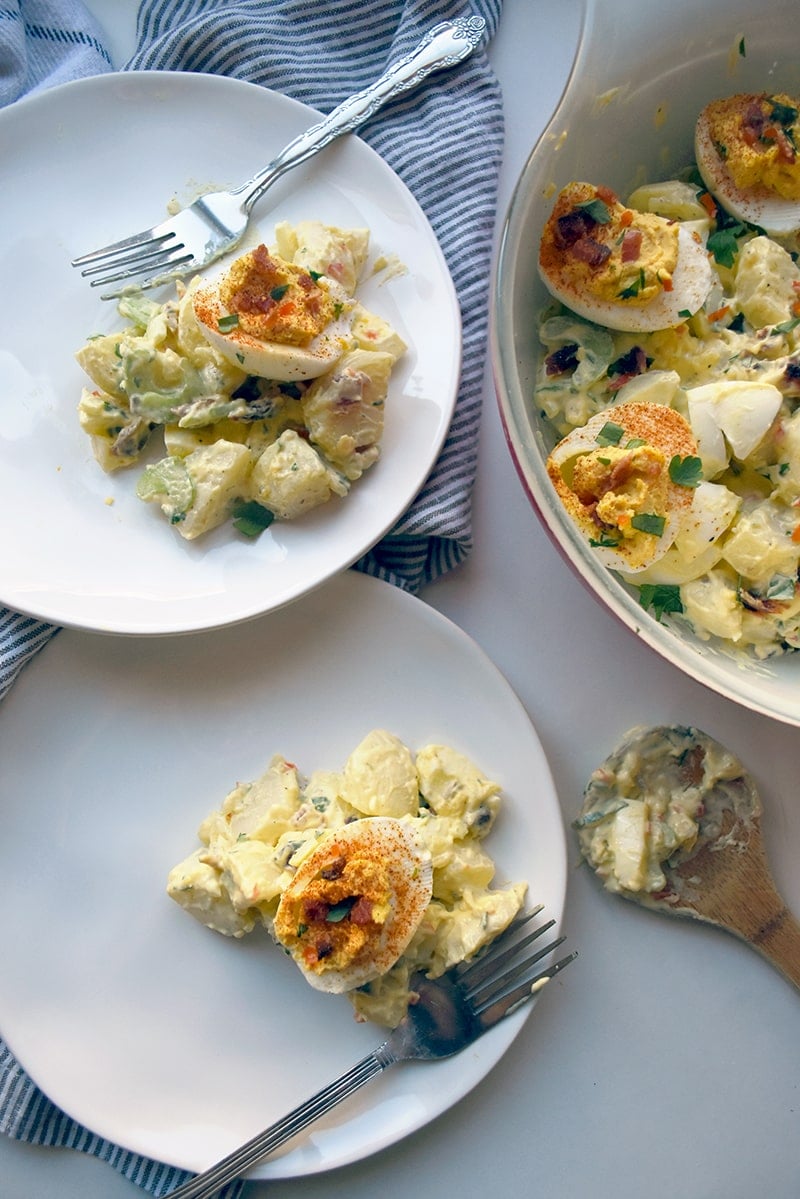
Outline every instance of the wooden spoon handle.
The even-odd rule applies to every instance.
[[[781,971],[788,980],[800,990],[800,924],[784,905],[781,911],[754,936],[747,939],[751,945]]]

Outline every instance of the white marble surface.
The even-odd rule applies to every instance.
[[[410,1193],[481,1199],[488,1195],[528,1194],[569,1199],[639,1199],[642,1194],[699,1199],[795,1198],[800,1192],[797,993],[745,945],[711,929],[655,917],[600,893],[585,869],[570,872],[565,927],[582,957],[544,997],[510,1053],[477,1089],[425,1131],[382,1153],[330,1175],[245,1187],[246,1199],[264,1199],[273,1194],[318,1199],[341,1187],[354,1199],[403,1199]],[[765,832],[774,872],[791,907],[800,914],[800,820],[795,773],[799,732],[743,710],[682,676],[623,629],[579,586],[544,534],[525,498],[507,454],[488,372],[475,508],[475,551],[467,565],[427,590],[426,600],[456,621],[484,647],[517,690],[538,729],[555,775],[567,823],[576,812],[585,779],[623,731],[635,723],[681,722],[698,724],[739,752],[759,781],[766,807]],[[504,212],[516,177],[562,91],[578,29],[576,0],[508,0],[491,54],[506,95],[507,145],[499,206]],[[107,1166],[69,1151],[40,1149],[0,1139],[0,1195],[8,1199],[132,1199],[141,1192]],[[133,42],[135,0],[93,0],[91,6],[106,26],[117,62]]]

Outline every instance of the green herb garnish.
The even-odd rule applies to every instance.
[[[347,897],[330,908],[325,917],[326,922],[331,923],[337,923],[346,918],[357,901],[357,897]]]
[[[739,225],[724,229],[718,229],[708,237],[707,248],[713,255],[716,262],[723,267],[732,268],[739,250],[737,234],[744,232],[744,227]]]
[[[597,223],[602,225],[610,223],[611,215],[608,205],[599,198],[598,198],[578,204],[577,208],[583,211]]]
[[[239,315],[236,313],[232,313],[221,317],[218,322],[218,328],[221,333],[226,333],[238,327],[239,323]]]
[[[636,298],[645,287],[646,281],[644,269],[640,268],[637,277],[633,283],[619,292],[619,299]]]
[[[625,432],[624,428],[610,421],[605,423],[599,431],[595,439],[599,445],[619,445]]]
[[[239,504],[233,509],[232,522],[235,528],[245,536],[252,538],[259,536],[274,520],[274,514],[268,509],[256,501],[248,501]]]
[[[700,457],[691,455],[684,457],[675,454],[669,464],[669,476],[672,482],[682,486],[692,488],[697,487],[702,478],[702,461]]]
[[[666,517],[653,513],[641,513],[632,517],[631,521],[631,525],[635,530],[658,536],[663,534],[666,522]]]
[[[639,589],[639,602],[645,610],[652,608],[654,614],[659,622],[665,613],[683,613],[683,608],[679,586],[671,584],[643,584]]]
[[[283,284],[271,289],[270,294],[271,299],[277,302],[281,300],[289,289],[289,284]]]
[[[794,317],[773,327],[773,333],[784,334],[788,333],[795,329],[800,323],[800,318]]]

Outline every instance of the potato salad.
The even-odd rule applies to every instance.
[[[136,292],[122,297],[118,310],[128,324],[118,332],[90,338],[75,356],[93,384],[84,388],[77,409],[97,462],[107,472],[138,465],[137,496],[155,507],[183,538],[192,540],[229,521],[245,536],[256,536],[274,520],[293,520],[336,497],[342,497],[379,458],[390,375],[407,347],[394,328],[360,303],[356,291],[368,257],[369,233],[367,229],[339,229],[313,220],[296,224],[278,223],[273,246],[260,245],[238,258],[216,283],[178,283],[175,298],[159,304]]]
[[[387,729],[374,729],[353,750],[340,770],[319,769],[304,778],[295,764],[276,754],[260,779],[237,785],[199,827],[200,846],[171,870],[167,883],[168,896],[208,928],[236,939],[264,927],[292,957],[309,983],[319,990],[346,993],[359,1019],[396,1027],[408,1009],[411,977],[419,970],[434,978],[478,951],[505,929],[523,905],[528,885],[520,882],[494,888],[495,864],[482,844],[496,821],[501,802],[500,788],[459,751],[441,744],[429,744],[415,753]]]
[[[698,123],[697,162],[678,178],[640,186],[622,202],[607,188],[575,183],[563,191],[543,238],[542,275],[557,302],[543,313],[538,330],[545,351],[535,389],[535,405],[555,433],[548,468],[557,492],[597,557],[637,591],[643,607],[725,652],[765,658],[800,648],[800,267],[796,264],[800,223],[800,164],[794,150],[799,108],[789,96],[736,97],[705,112]],[[737,173],[737,200],[720,179],[733,174],[740,156],[748,169]],[[777,177],[784,194],[765,209],[762,200]],[[691,267],[680,273],[681,246],[691,251]],[[654,234],[641,215],[660,220]],[[765,213],[770,234],[754,217]],[[580,288],[580,303],[569,301]]]

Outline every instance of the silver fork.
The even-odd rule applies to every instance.
[[[313,156],[338,137],[357,128],[397,95],[416,86],[432,72],[457,64],[469,56],[479,44],[486,25],[483,18],[471,17],[442,22],[431,29],[414,51],[396,62],[370,86],[342,102],[326,117],[290,142],[265,168],[235,190],[209,192],[172,217],[148,229],[75,258],[72,263],[95,287],[123,281],[123,286],[102,295],[102,299],[116,298],[128,287],[148,289],[175,277],[198,271],[234,248],[240,241],[248,225],[253,205],[279,177]],[[141,275],[146,277],[133,283],[124,283]]]
[[[542,911],[541,905],[516,918],[499,938],[471,961],[455,967],[436,980],[417,974],[410,985],[418,998],[409,1008],[407,1016],[382,1044],[343,1075],[209,1169],[170,1192],[169,1199],[208,1199],[227,1183],[237,1177],[395,1063],[412,1060],[435,1060],[453,1056],[474,1042],[482,1034],[515,1011],[578,956],[575,951],[536,973],[535,967],[566,939],[561,936],[540,948],[530,946],[556,923],[553,919],[521,935],[525,925]]]

